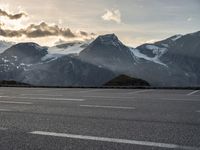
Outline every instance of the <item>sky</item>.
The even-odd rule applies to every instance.
[[[178,34],[185,34],[198,31],[200,30],[200,0],[42,0],[0,0],[0,40],[4,40],[18,42],[25,42],[32,41],[40,44],[49,46],[62,41],[87,40],[103,34],[115,33],[124,44],[131,46],[137,46],[143,43],[150,42],[154,42]]]

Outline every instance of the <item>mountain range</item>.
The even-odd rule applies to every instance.
[[[78,41],[60,44],[52,47],[44,47],[34,43],[18,43],[18,44],[2,41],[0,43],[0,80],[13,80],[34,85],[63,86],[100,86],[119,75],[124,74],[135,78],[139,78],[145,80],[153,86],[200,86],[200,32],[196,32],[191,34],[181,35],[175,35],[164,40],[153,43],[147,43],[135,48],[124,45],[115,34],[102,35],[96,38],[95,40],[82,42]]]

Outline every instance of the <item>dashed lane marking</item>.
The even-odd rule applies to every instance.
[[[93,136],[81,135],[72,134],[60,133],[51,132],[37,131],[32,131],[34,132],[30,132],[30,134],[38,135],[49,136],[57,137],[68,138],[75,139],[88,140],[104,142],[116,143],[123,144],[127,144],[136,145],[152,147],[164,148],[173,149],[191,150],[200,150],[200,148],[197,147],[185,146],[175,144],[161,143],[156,142],[142,141],[133,140],[125,139],[112,138],[102,137]]]
[[[23,96],[45,96],[56,97],[60,97],[64,95],[59,95],[45,94],[20,94]]]
[[[0,112],[9,112],[13,110],[7,109],[0,109]]]
[[[199,92],[200,90],[195,90],[195,91],[188,93],[187,96],[189,96]]]
[[[140,91],[129,92],[125,94],[137,94],[142,93],[151,92],[155,90],[138,90]]]
[[[79,99],[65,98],[54,98],[50,97],[52,98],[42,97],[25,97],[11,96],[0,96],[0,98],[9,98],[14,99],[12,98],[17,99],[27,99],[36,100],[34,99],[42,100],[57,101],[84,101],[84,99]]]
[[[25,102],[11,101],[0,101],[0,103],[9,104],[21,104],[30,105],[34,103],[29,102]]]
[[[101,108],[114,109],[126,109],[131,110],[136,108],[134,107],[129,107],[115,106],[109,106],[95,105],[80,105],[80,107],[84,107],[95,108]]]

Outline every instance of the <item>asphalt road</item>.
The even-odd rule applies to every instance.
[[[0,150],[167,150],[171,149],[180,150],[200,150],[200,91],[186,90],[166,90],[114,89],[59,89],[37,88],[4,88],[0,87]]]

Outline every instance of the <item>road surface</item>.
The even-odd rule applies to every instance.
[[[20,88],[0,87],[0,149],[3,150],[167,150],[171,149],[180,150],[200,150],[200,91],[188,90],[161,90],[155,89],[151,90],[133,89],[75,89],[31,88]]]

